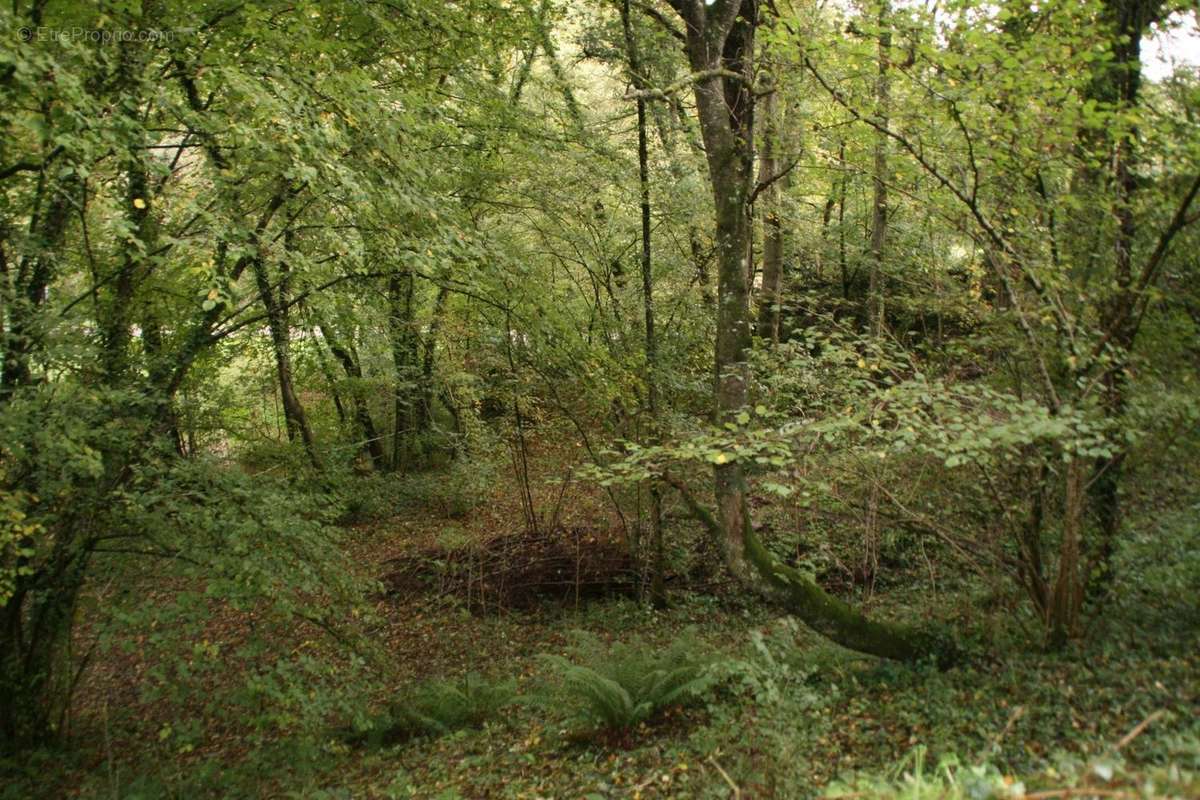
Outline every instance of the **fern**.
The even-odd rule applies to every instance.
[[[430,681],[414,687],[401,700],[390,705],[383,713],[368,721],[365,728],[351,735],[351,739],[372,749],[393,744],[420,736],[439,736],[464,728],[481,726],[516,698],[515,681],[489,682],[477,675],[468,675],[460,682],[440,680]]]
[[[575,660],[591,662],[585,665],[557,655],[547,655],[542,658],[560,676],[563,693],[573,701],[583,722],[595,728],[614,730],[629,729],[649,719],[666,708],[691,702],[703,696],[718,681],[714,657],[693,636],[685,635],[663,651],[643,643],[618,645],[605,652],[594,639],[584,637],[574,649]]]

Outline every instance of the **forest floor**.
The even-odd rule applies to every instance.
[[[180,711],[145,702],[139,684],[153,664],[115,657],[91,670],[80,690],[71,754],[46,753],[25,763],[31,782],[0,789],[0,798],[37,795],[49,797],[560,798],[742,798],[815,796],[852,771],[884,774],[953,756],[965,764],[987,762],[1016,777],[1094,758],[1123,758],[1132,765],[1173,762],[1200,769],[1200,614],[1194,590],[1200,571],[1200,508],[1191,501],[1138,526],[1122,556],[1121,583],[1107,612],[1066,652],[1047,655],[1007,623],[1014,613],[965,617],[981,589],[947,568],[935,594],[910,582],[889,582],[868,596],[860,589],[854,598],[873,612],[897,616],[917,613],[960,622],[972,657],[949,671],[884,663],[840,649],[736,592],[676,589],[664,611],[624,598],[543,604],[521,611],[472,613],[457,596],[379,596],[377,640],[394,666],[393,686],[378,686],[378,695],[399,694],[407,681],[471,674],[515,678],[521,698],[483,726],[373,749],[348,744],[331,732],[323,746],[305,756],[286,735],[250,737],[210,724],[199,745],[175,746]],[[587,631],[603,642],[631,642],[652,650],[689,631],[723,657],[744,666],[702,704],[669,710],[621,737],[580,737],[569,709],[544,689],[555,677],[542,654],[567,654],[576,631]],[[379,578],[399,557],[447,540],[466,541],[519,524],[521,510],[511,492],[497,491],[494,499],[462,519],[423,510],[348,530],[347,548],[365,572]],[[608,518],[598,498],[581,489],[563,507],[563,526]],[[210,631],[214,639],[237,638],[235,618]],[[1152,715],[1152,722],[1116,754],[1113,746]]]

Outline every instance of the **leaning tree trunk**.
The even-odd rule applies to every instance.
[[[718,254],[718,318],[715,351],[715,416],[718,423],[730,422],[748,402],[748,357],[752,342],[747,262],[750,227],[748,204],[751,194],[753,155],[752,119],[753,115],[752,58],[758,10],[757,0],[715,0],[711,3],[688,0],[670,0],[686,25],[687,51],[694,78],[694,91],[713,193]],[[883,657],[910,661],[933,653],[935,640],[905,626],[873,621],[827,593],[810,578],[773,558],[753,532],[749,515],[745,474],[737,458],[713,468],[717,512],[714,516],[692,499],[683,483],[663,476],[680,490],[691,510],[721,542],[729,569],[740,578],[750,580],[752,568],[768,591],[811,627],[845,646]]]
[[[353,352],[343,346],[324,322],[319,322],[318,327],[330,351],[342,366],[347,378],[351,381],[350,395],[354,408],[354,416],[364,440],[364,447],[376,471],[386,470],[387,462],[382,443],[370,413],[363,384],[363,375],[361,367]]]
[[[759,587],[767,597],[781,604],[809,627],[838,644],[857,651],[893,660],[912,661],[934,656],[945,662],[952,660],[955,654],[949,646],[928,633],[912,626],[870,619],[851,605],[828,593],[810,577],[783,563],[770,554],[754,532],[746,514],[742,538],[745,556],[762,581]],[[722,524],[714,515],[696,501],[685,483],[667,474],[664,479],[679,490],[680,495],[695,517],[714,535],[724,535]]]

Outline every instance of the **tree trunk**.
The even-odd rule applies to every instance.
[[[111,386],[121,385],[130,367],[130,344],[136,290],[153,266],[145,264],[158,236],[147,162],[148,142],[144,131],[137,136],[131,139],[123,158],[123,169],[126,179],[125,212],[132,234],[132,241],[120,241],[121,262],[116,272],[107,301],[101,307],[102,312],[99,323],[103,345],[102,360],[106,382]],[[128,94],[136,94],[144,63],[145,50],[141,48],[121,48],[118,67],[118,84]],[[140,103],[122,102],[122,123],[132,131],[140,130]]]
[[[451,277],[448,273],[445,277],[446,283],[441,286],[435,299],[432,318],[423,346],[421,376],[419,420],[418,428],[422,431],[429,431],[433,425],[434,377],[439,333],[450,293],[448,282]]]
[[[51,741],[54,734],[53,724],[69,702],[70,665],[63,663],[63,649],[70,636],[86,566],[96,541],[92,538],[82,538],[75,533],[87,526],[83,520],[67,518],[61,521],[49,558],[33,575],[17,575],[12,596],[0,610],[0,754]]]
[[[714,200],[718,256],[718,318],[715,349],[715,415],[718,425],[732,420],[747,403],[749,372],[747,360],[752,341],[747,263],[750,228],[748,208],[753,161],[753,120],[752,62],[758,0],[716,0],[710,4],[672,0],[672,5],[685,22],[689,63],[697,77],[694,90]],[[682,483],[663,476],[680,490],[690,508],[722,546],[728,567],[734,575],[749,582],[751,565],[773,593],[783,596],[788,606],[812,628],[847,646],[883,657],[910,660],[929,654],[935,646],[934,640],[907,627],[872,621],[826,593],[812,580],[772,558],[753,533],[749,514],[744,471],[736,458],[714,466],[714,479],[717,510],[715,517],[693,500]]]
[[[651,207],[646,119],[646,100],[640,95],[636,101],[641,225],[641,267],[644,319],[644,347],[646,362],[647,412],[649,419],[651,440],[657,441],[659,435],[657,371],[658,367],[657,340],[655,326],[651,248]],[[658,483],[652,480],[649,489],[653,563],[650,593],[654,605],[663,606],[666,601],[662,502]],[[631,78],[634,88],[641,93],[645,88],[629,13],[629,0],[624,0],[620,10]]]
[[[841,168],[841,173],[838,190],[837,209],[838,235],[838,259],[842,290],[842,299],[848,301],[850,297],[850,277],[848,271],[845,225],[845,213],[849,173],[846,168],[845,155],[845,144],[844,140],[839,143],[839,164]]]
[[[371,460],[373,468],[377,471],[386,470],[387,462],[382,443],[370,413],[364,391],[362,370],[354,354],[341,345],[327,325],[322,322],[317,324],[330,351],[342,366],[347,378],[351,381],[350,394],[354,409],[354,416],[364,440],[364,448]]]
[[[1104,414],[1112,421],[1119,421],[1126,411],[1126,368],[1137,334],[1134,308],[1138,299],[1133,277],[1133,252],[1137,231],[1134,207],[1137,179],[1136,128],[1118,140],[1109,142],[1112,192],[1111,212],[1116,223],[1113,259],[1113,275],[1116,291],[1101,313],[1101,332],[1108,340],[1113,358],[1102,376]],[[1104,11],[1113,25],[1113,63],[1103,66],[1093,85],[1092,94],[1122,110],[1132,110],[1139,102],[1141,79],[1140,47],[1142,36],[1162,12],[1161,0],[1107,0]],[[1098,525],[1098,539],[1093,549],[1090,588],[1093,594],[1105,595],[1112,578],[1112,563],[1123,515],[1120,492],[1126,455],[1120,446],[1110,458],[1098,460],[1089,492]]]
[[[876,129],[874,147],[873,180],[873,206],[870,241],[871,259],[868,285],[867,328],[873,337],[879,337],[883,331],[885,310],[883,274],[888,215],[888,137]],[[890,109],[889,81],[888,76],[891,39],[889,0],[881,0],[878,15],[878,72],[875,89],[875,114],[881,125],[886,128]]]
[[[416,338],[413,328],[413,314],[414,278],[409,270],[392,274],[388,284],[388,326],[394,373],[393,398],[393,418],[391,470],[406,471],[411,450],[409,445],[416,426],[414,418],[417,410],[413,389],[417,369]]]
[[[318,351],[320,367],[329,389],[340,425],[345,425],[347,418],[345,406],[337,387],[338,381],[333,368],[329,361],[328,354],[320,350]],[[314,335],[319,331],[315,327],[313,331]]]
[[[829,594],[810,577],[780,562],[768,552],[753,531],[746,516],[746,526],[742,535],[746,556],[765,586],[767,597],[780,603],[809,627],[844,647],[883,658],[904,661],[915,661],[935,655],[943,665],[950,663],[958,656],[952,646],[923,631],[908,625],[871,620],[852,606]],[[723,533],[721,522],[695,500],[684,483],[669,475],[663,475],[665,480],[679,490],[680,495],[695,517],[711,532]]]
[[[295,390],[290,354],[290,327],[284,298],[276,296],[270,282],[266,264],[260,257],[254,257],[252,267],[258,289],[266,312],[276,365],[279,388],[289,440],[293,441],[299,436],[311,463],[317,469],[321,468],[314,437],[302,405]]]
[[[757,0],[728,0],[710,8],[704,20],[698,19],[695,5],[684,6],[688,32],[688,51],[693,72],[702,73],[722,69],[740,75],[736,78],[712,76],[697,80],[694,90],[709,170],[715,211],[717,263],[717,328],[714,355],[715,402],[714,417],[718,425],[732,420],[747,403],[749,374],[747,361],[752,342],[748,276],[750,223],[747,206],[753,170],[751,63],[757,11]],[[714,467],[714,484],[717,507],[724,534],[721,546],[728,567],[737,577],[749,577],[740,535],[746,524],[746,487],[741,465],[735,459]]]
[[[1085,472],[1082,461],[1073,460],[1067,466],[1061,541],[1057,574],[1050,603],[1047,625],[1050,646],[1056,648],[1064,646],[1069,638],[1078,633],[1086,578],[1081,560],[1083,516],[1085,493],[1084,482]]]
[[[69,177],[59,186],[54,179],[44,174],[39,177],[38,198],[35,205],[44,197],[48,197],[45,215],[32,214],[30,224],[34,232],[36,250],[20,259],[15,272],[11,294],[7,299],[8,324],[5,332],[3,368],[0,374],[0,401],[7,400],[18,387],[29,384],[33,378],[30,359],[40,346],[40,334],[36,321],[40,310],[45,303],[47,290],[54,277],[58,251],[65,237],[77,180]]]
[[[779,174],[781,167],[777,153],[778,141],[783,113],[778,100],[779,89],[773,86],[766,96],[764,114],[766,121],[760,170],[760,182],[771,182],[763,196],[763,268],[757,330],[757,335],[764,340],[778,343],[780,336],[780,305],[782,298],[784,243],[783,230],[780,217],[782,194],[787,179]]]

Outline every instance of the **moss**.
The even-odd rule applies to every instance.
[[[773,558],[747,524],[742,537],[747,558],[761,576],[780,596],[783,604],[807,625],[838,644],[863,653],[901,661],[914,661],[933,656],[944,662],[950,659],[950,649],[936,638],[912,626],[870,619],[852,606],[828,593],[809,577]]]
[[[951,643],[913,626],[872,620],[847,603],[829,594],[811,578],[779,561],[768,552],[751,528],[749,512],[745,509],[742,536],[743,554],[771,590],[771,595],[809,627],[844,647],[878,657],[910,662],[934,657],[941,666],[948,666],[958,660],[958,653]],[[718,542],[726,540],[721,524],[713,514],[696,500],[682,481],[668,474],[663,478],[677,489],[692,513]]]

